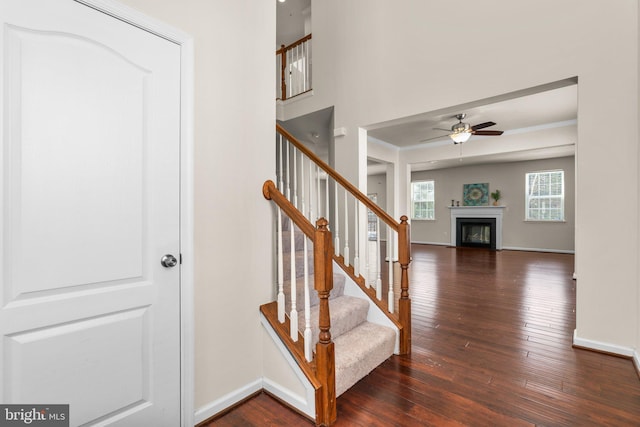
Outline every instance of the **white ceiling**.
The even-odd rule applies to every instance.
[[[317,155],[323,160],[328,162],[329,150],[329,144],[331,139],[333,111],[333,107],[313,112],[309,114],[297,117],[280,124],[295,137],[306,145]]]
[[[277,21],[276,46],[277,50],[282,45],[288,45],[298,40],[306,35],[304,26],[305,18],[310,12],[311,4],[311,0],[286,0],[284,3],[277,0],[271,0],[276,1]]]
[[[449,132],[440,129],[449,129],[458,122],[454,115],[458,113],[466,113],[466,118],[462,121],[473,125],[490,121],[496,122],[495,126],[488,127],[483,130],[503,130],[506,134],[525,131],[530,128],[553,126],[577,119],[577,84],[567,86],[505,99],[498,98],[484,101],[482,105],[461,107],[454,111],[450,109],[441,112],[427,113],[392,121],[374,126],[368,130],[368,136],[401,148],[423,145],[436,144],[442,141],[451,141],[448,136]],[[501,137],[499,136],[474,136],[466,144],[471,144],[475,140],[486,140]]]
[[[544,141],[540,141],[540,148],[517,149],[510,145],[509,150],[497,152],[489,149],[514,135],[554,128],[573,126],[577,123],[577,79],[568,79],[563,81],[482,100],[429,113],[425,113],[373,125],[367,127],[370,143],[384,143],[393,145],[402,150],[422,150],[426,148],[451,147],[449,157],[432,160],[425,158],[416,158],[416,162],[411,165],[412,171],[439,169],[467,165],[521,161],[570,156],[575,154],[575,141],[560,142],[554,146],[546,146]],[[484,130],[504,130],[503,136],[472,136],[469,141],[461,145],[454,146],[446,130],[458,122],[454,116],[459,113],[466,113],[465,123],[472,125],[492,121],[497,124]],[[472,145],[482,144],[492,154],[471,156],[467,154]],[[386,166],[370,158],[368,174],[384,173]]]

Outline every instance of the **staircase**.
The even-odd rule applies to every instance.
[[[408,354],[410,350],[410,301],[408,293],[409,227],[406,216],[398,223],[278,125],[279,143],[278,168],[279,186],[268,180],[263,187],[263,196],[276,204],[276,263],[277,269],[276,300],[260,307],[263,326],[307,392],[297,394],[284,386],[270,392],[316,421],[316,425],[331,425],[337,420],[336,398],[394,354]],[[378,219],[374,243],[366,224],[372,214]],[[386,224],[385,237],[386,254],[381,251],[381,224]],[[285,378],[282,383],[291,384],[291,378]],[[332,216],[331,226],[325,216]],[[386,267],[385,278],[381,274]]]
[[[335,347],[335,374],[336,396],[340,396],[345,391],[387,359],[394,353],[396,341],[396,332],[393,328],[366,321],[371,303],[366,299],[344,294],[347,277],[343,274],[333,273],[333,286],[329,298],[329,307],[331,327],[331,334]],[[320,301],[315,292],[310,292],[310,316],[312,344],[314,348],[319,340],[319,305]],[[304,234],[299,231],[293,231],[294,235],[295,248],[293,252],[298,260],[302,260],[304,256],[303,246]],[[284,261],[285,271],[284,291],[286,296],[291,294],[290,256],[286,256]],[[298,319],[304,319],[304,288],[297,286],[296,293]],[[283,229],[283,247],[286,254],[290,254],[290,221],[285,219]],[[285,312],[291,312],[291,298],[286,298]],[[304,277],[303,268],[296,270],[296,279]],[[305,323],[300,321],[298,331],[304,336]],[[308,283],[314,283],[313,271],[311,267]],[[302,265],[300,261],[295,265]]]

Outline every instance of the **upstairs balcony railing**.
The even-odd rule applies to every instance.
[[[311,90],[312,88],[311,55],[311,41],[312,35],[310,34],[287,46],[283,45],[276,51],[278,76],[276,94],[277,99],[285,100],[296,96]]]

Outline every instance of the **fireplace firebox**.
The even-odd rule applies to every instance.
[[[496,250],[496,218],[466,218],[456,218],[456,246],[469,247],[487,248],[492,250]]]
[[[506,206],[452,206],[449,207],[451,216],[450,227],[450,238],[451,246],[466,246],[485,247],[499,251],[503,249],[502,244],[502,238],[503,232],[502,228],[503,214]],[[465,228],[467,238],[463,238],[462,228],[458,221],[469,224]],[[487,235],[490,242],[490,244],[487,244]],[[461,243],[465,239],[468,243]]]

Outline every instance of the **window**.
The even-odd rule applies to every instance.
[[[431,220],[435,219],[435,194],[434,183],[433,179],[428,181],[419,181],[411,183],[411,219],[424,219]]]
[[[552,171],[532,172],[526,174],[526,221],[564,221],[564,171],[560,170]]]

